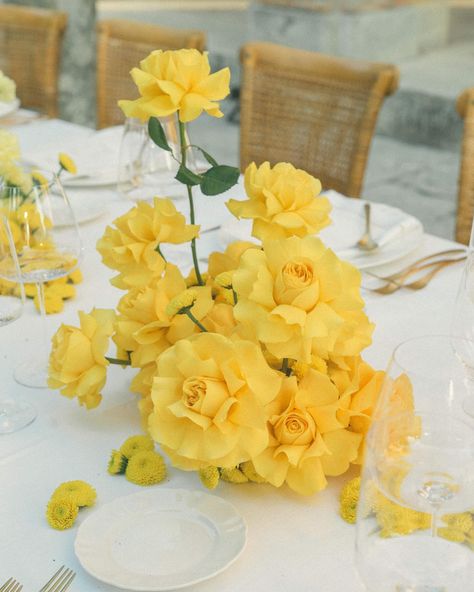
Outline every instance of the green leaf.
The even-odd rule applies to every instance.
[[[150,117],[148,124],[148,131],[149,135],[153,142],[161,148],[167,151],[172,152],[172,150],[168,143],[164,130],[159,120],[155,117]]]
[[[200,185],[202,181],[202,177],[196,174],[186,167],[181,164],[177,174],[176,173],[175,179],[184,184],[191,186]]]
[[[203,179],[201,183],[202,194],[210,196],[217,195],[226,191],[236,184],[239,178],[240,172],[238,168],[226,165],[218,165],[211,168],[203,174]]]
[[[211,155],[201,148],[197,146],[197,148],[202,154],[208,163],[211,164],[212,167],[216,167],[219,166],[218,163]]]

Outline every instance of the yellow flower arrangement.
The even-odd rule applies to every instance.
[[[211,75],[207,53],[202,53],[195,49],[183,49],[176,51],[155,50],[140,63],[140,68],[133,68],[131,74],[141,96],[134,101],[126,100],[119,101],[119,105],[127,117],[135,117],[145,121],[152,116],[164,117],[178,112],[181,122],[188,122],[197,118],[203,111],[214,117],[223,117],[217,101],[224,99],[229,93],[230,71],[227,67]]]
[[[93,506],[96,500],[97,495],[95,490],[92,486],[85,482],[80,480],[76,480],[63,483],[55,489],[52,495],[52,499],[61,499],[66,498],[74,502],[78,507]]]
[[[16,96],[16,85],[14,81],[6,75],[0,70],[0,102],[11,102],[15,100]]]
[[[46,517],[49,525],[53,528],[59,530],[63,530],[71,528],[73,526],[79,512],[79,508],[71,498],[61,498],[55,497],[50,500],[47,506]]]
[[[129,459],[125,473],[126,478],[131,482],[135,484],[144,486],[153,485],[159,483],[165,479],[167,472],[166,465],[161,455],[153,451],[147,450],[143,450],[136,453]]]
[[[329,215],[331,208],[328,198],[318,196],[321,191],[321,185],[320,181],[301,169],[297,169],[289,163],[278,163],[272,168],[268,161],[258,167],[252,162],[245,171],[245,188],[248,197],[247,201],[230,200],[227,205],[232,214],[239,218],[249,218],[253,220],[252,236],[264,241],[271,239],[277,239],[295,236],[303,237],[318,232],[330,223]]]
[[[229,76],[227,69],[211,75],[207,55],[194,50],[154,51],[131,72],[141,98],[119,102],[126,115],[147,121],[150,139],[180,162],[176,180],[186,186],[189,208],[189,223],[169,199],[155,198],[152,203],[140,202],[106,229],[96,246],[105,265],[117,272],[111,283],[125,292],[117,304],[117,314],[110,310],[80,315],[81,327],[62,326],[54,336],[50,367],[50,385],[89,408],[98,405],[109,362],[137,369],[130,388],[138,394],[143,426],[176,468],[198,471],[203,486],[214,489],[221,480],[236,483],[267,483],[276,487],[285,485],[302,494],[312,494],[326,487],[327,481],[361,461],[365,434],[370,426],[384,376],[363,361],[362,352],[371,342],[373,326],[365,314],[358,269],[341,260],[314,235],[329,223],[330,202],[320,195],[320,181],[288,163],[250,165],[245,174],[246,200],[227,203],[234,216],[251,219],[256,243],[239,241],[209,256],[207,270],[201,270],[196,245],[200,228],[195,219],[193,187],[210,197],[229,190],[238,180],[239,170],[221,163],[197,146],[211,167],[198,173],[187,168],[186,124],[204,112],[220,117],[218,101],[228,94]],[[149,450],[132,446],[112,452],[108,468],[110,474],[125,473],[128,480],[145,485],[164,479],[166,467],[149,444]],[[172,251],[165,244],[189,242],[193,268],[186,278],[173,262]],[[170,147],[159,118],[175,114],[179,132],[179,155]],[[411,392],[403,377],[394,382],[393,406],[409,405]],[[110,336],[116,347],[117,359],[106,356]],[[353,500],[346,516],[355,516],[353,492],[345,494]]]
[[[137,435],[130,437],[124,442],[120,448],[121,454],[129,460],[132,457],[139,452],[146,451],[153,451],[155,446],[154,442],[150,436],[146,435]]]

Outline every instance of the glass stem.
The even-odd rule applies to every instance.
[[[44,365],[46,369],[47,367],[49,356],[49,343],[47,331],[47,327],[46,312],[45,304],[44,283],[39,281],[36,286],[38,301],[41,316],[42,330],[43,351]]]
[[[186,128],[185,123],[181,122],[178,114],[178,121],[180,141],[181,161],[182,166],[186,166],[186,151],[187,147],[186,142]],[[204,285],[200,271],[199,266],[196,248],[196,240],[194,237],[191,242],[192,257],[197,280],[199,285]],[[187,189],[190,211],[190,223],[195,225],[195,212],[192,192],[192,188],[190,185],[186,185]]]
[[[440,507],[437,505],[432,507],[434,508],[433,509],[431,515],[431,536],[433,537],[437,537],[437,527],[439,512]]]

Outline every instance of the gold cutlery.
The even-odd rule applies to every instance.
[[[403,277],[404,278],[408,272],[415,271],[421,266],[419,265],[434,260],[428,265],[433,265],[442,260],[437,259],[440,257],[452,256],[466,253],[466,248],[455,248],[431,254],[418,259],[411,263],[406,267],[396,273],[388,276],[374,276],[381,280],[389,281],[394,280],[398,280]]]
[[[370,203],[364,203],[365,225],[365,231],[361,238],[356,242],[356,247],[364,251],[369,252],[374,250],[378,248],[378,244],[373,238],[371,234],[371,207]]]
[[[71,569],[67,568],[63,565],[40,590],[39,592],[63,592],[68,589],[72,582],[76,574]]]
[[[21,591],[23,587],[19,582],[12,578],[9,578],[0,588],[0,592],[19,592]]]

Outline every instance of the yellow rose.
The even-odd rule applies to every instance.
[[[257,344],[241,340],[232,341],[220,334],[202,333],[189,339],[181,340],[160,356],[152,390],[154,409],[149,418],[149,432],[161,446],[175,466],[188,470],[195,470],[210,464],[221,467],[233,467],[259,453],[267,446],[268,437],[264,407],[278,394],[282,375],[268,366]]]
[[[16,84],[12,79],[8,77],[0,70],[0,102],[11,102],[15,100],[16,96]]]
[[[252,162],[245,171],[245,188],[249,200],[243,201],[231,200],[226,204],[232,214],[239,218],[248,218],[253,219],[252,235],[262,240],[283,238],[291,236],[297,236],[302,237],[319,232],[323,228],[330,224],[329,214],[332,206],[326,197],[318,197],[321,190],[321,185],[320,181],[304,171],[288,163],[278,163],[272,168],[268,161],[258,167]]]
[[[132,366],[142,368],[154,361],[171,345],[179,340],[190,336],[200,331],[193,322],[185,315],[170,316],[167,311],[168,303],[186,289],[185,281],[177,267],[167,263],[164,275],[146,286],[132,290],[121,299],[118,306],[119,315],[117,320],[114,341],[120,350],[131,352],[131,360]],[[211,295],[211,287],[204,286],[192,288],[196,296],[196,300],[193,306],[193,314],[199,321],[203,321],[214,305]]]
[[[237,269],[241,257],[244,252],[250,248],[259,248],[259,245],[245,241],[236,241],[229,244],[224,252],[213,252],[209,255],[208,264],[208,273],[213,279],[223,272],[232,271]]]
[[[195,49],[183,49],[172,51],[155,50],[146,58],[140,62],[140,68],[133,68],[131,74],[141,96],[134,101],[122,100],[117,103],[127,117],[135,117],[145,121],[152,117],[163,117],[179,112],[180,122],[188,122],[197,118],[204,111],[209,115],[216,117],[223,116],[216,101],[223,100],[229,93],[230,71],[227,67],[211,75],[207,52],[202,53]]]
[[[70,398],[77,397],[80,404],[90,409],[99,405],[101,398],[100,392],[106,382],[106,368],[109,363],[105,357],[108,348],[110,336],[114,333],[115,314],[113,310],[99,309],[93,309],[90,314],[79,312],[80,328],[62,324],[52,339],[52,349],[49,361],[49,373],[48,384],[51,388],[59,389],[62,395]]]
[[[348,263],[341,260],[317,238],[309,237],[302,238],[292,237],[286,239],[264,242],[264,250],[250,249],[243,253],[239,267],[233,276],[233,286],[238,296],[238,302],[234,310],[235,319],[255,333],[255,337],[264,344],[270,353],[278,358],[289,358],[311,363],[312,354],[325,360],[345,356],[356,355],[371,342],[372,327],[363,311],[364,303],[360,295],[360,272]]]
[[[337,417],[339,392],[327,375],[309,368],[300,381],[294,376],[285,378],[279,396],[267,406],[269,437],[268,447],[261,453],[252,458],[255,469],[260,476],[278,488],[284,483],[300,494],[310,495],[325,488],[327,484],[326,476],[340,475],[346,471],[352,461],[356,458],[361,440],[361,436],[343,428]]]
[[[97,242],[97,248],[103,259],[105,265],[120,272],[112,281],[113,286],[123,289],[145,286],[153,279],[161,275],[165,267],[165,261],[156,249],[161,243],[183,243],[195,238],[199,232],[199,226],[186,224],[185,217],[177,211],[173,203],[168,199],[155,198],[153,205],[146,202],[140,202],[126,214],[118,218],[114,222],[115,228],[107,227],[104,236]]]

